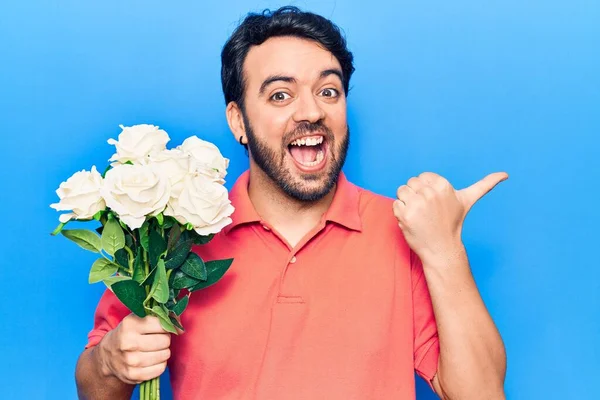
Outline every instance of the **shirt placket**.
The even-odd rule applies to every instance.
[[[307,251],[305,244],[325,227],[323,222],[292,248],[282,236],[266,223],[262,223],[265,233],[273,235],[285,246],[287,250],[281,272],[277,294],[273,301],[271,321],[268,338],[256,384],[254,394],[254,399],[275,398],[280,398],[285,395],[281,393],[281,380],[289,376],[286,372],[286,368],[293,368],[290,364],[296,357],[296,353],[299,349],[296,341],[303,329],[308,313],[308,305],[300,284],[298,271],[293,271],[292,268],[302,268],[302,252]]]
[[[296,282],[290,281],[288,271],[297,264],[300,250],[303,248],[305,241],[301,241],[298,245],[292,248],[286,240],[276,231],[266,223],[262,222],[261,224],[264,230],[278,239],[287,249],[287,253],[283,264],[281,270],[278,288],[277,297],[275,300],[276,303],[287,304],[285,303],[294,304],[303,303],[302,295]]]

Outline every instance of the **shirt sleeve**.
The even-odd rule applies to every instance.
[[[86,349],[94,346],[99,343],[106,333],[117,327],[121,320],[131,313],[129,309],[124,305],[120,301],[111,290],[107,289],[101,298],[95,312],[94,323],[94,327],[88,334],[88,342],[85,347]]]
[[[412,290],[413,294],[414,341],[414,363],[415,371],[433,388],[432,381],[437,371],[439,355],[439,343],[437,327],[430,295],[426,280],[424,276],[422,263],[418,256],[411,249]]]

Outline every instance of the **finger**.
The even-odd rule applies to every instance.
[[[403,215],[406,205],[403,201],[399,200],[395,200],[392,207],[394,215],[399,219]]]
[[[171,351],[168,349],[152,352],[129,352],[124,354],[123,359],[125,365],[130,368],[143,368],[148,367],[159,364],[166,361],[170,358]]]
[[[422,189],[426,184],[426,183],[418,178],[414,177],[413,177],[408,180],[407,185],[410,188],[415,192],[418,193],[420,189]]]
[[[416,193],[412,188],[407,185],[401,185],[396,192],[396,197],[399,198],[401,197],[408,198],[412,196],[416,195]]]
[[[405,218],[404,217],[406,210],[406,204],[400,200],[395,200],[393,203],[393,212],[400,226],[401,227],[405,226],[404,225]]]
[[[168,334],[146,334],[139,336],[138,341],[138,350],[144,352],[150,352],[162,350],[170,348],[171,339],[171,335],[167,333]]]
[[[496,185],[505,180],[508,179],[508,175],[504,171],[490,174],[481,180],[472,185],[467,188],[463,189],[458,192],[467,210],[471,208],[476,202],[493,189]]]
[[[162,327],[158,318],[154,316],[148,316],[139,319],[138,332],[142,334],[152,334],[167,333]]]
[[[147,367],[139,368],[134,369],[128,374],[127,379],[134,382],[138,384],[142,382],[150,380],[161,375],[165,370],[168,363],[164,362],[163,363]]]
[[[129,333],[146,334],[163,333],[167,333],[161,326],[158,318],[154,316],[148,316],[141,318],[134,314],[130,314],[122,320],[120,324],[123,331]]]
[[[397,191],[397,199],[401,201],[406,205],[410,202],[410,200],[416,196],[416,194],[414,190],[408,186],[404,185],[399,187]]]
[[[139,363],[133,366],[140,367],[148,367],[163,363],[167,361],[170,357],[171,353],[170,349],[164,349],[159,351],[149,352],[139,352],[136,354],[139,358]]]
[[[434,188],[440,190],[444,188],[445,186],[449,185],[449,183],[446,179],[439,175],[431,172],[422,172],[418,177],[423,181]]]

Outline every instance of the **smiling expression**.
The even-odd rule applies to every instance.
[[[301,201],[315,201],[326,195],[334,186],[344,162],[348,146],[349,134],[346,117],[346,96],[343,88],[341,67],[337,59],[329,52],[315,42],[293,37],[273,37],[258,46],[251,47],[244,63],[245,93],[242,116],[247,137],[251,161],[257,166],[288,195]]]

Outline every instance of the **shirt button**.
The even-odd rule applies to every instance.
[[[294,256],[290,259],[290,263],[292,263],[292,264],[296,262],[296,260],[297,260],[295,256]]]

